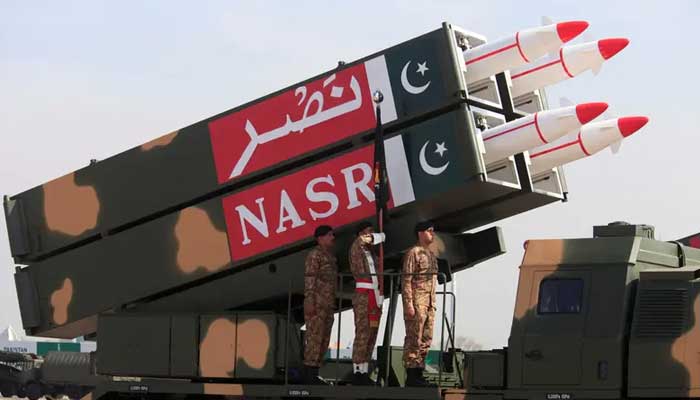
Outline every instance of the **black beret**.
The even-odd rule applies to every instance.
[[[433,223],[429,221],[422,221],[417,223],[416,223],[414,231],[417,233],[418,232],[424,231],[434,227]]]
[[[358,234],[365,229],[371,227],[373,227],[373,224],[369,221],[362,221],[358,226],[356,230],[356,234]]]
[[[323,236],[333,231],[332,227],[328,225],[320,225],[315,229],[314,233],[314,237],[317,238],[321,236]]]

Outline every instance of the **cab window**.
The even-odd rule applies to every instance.
[[[538,314],[576,314],[580,313],[582,308],[583,279],[545,279],[541,281],[537,308]]]

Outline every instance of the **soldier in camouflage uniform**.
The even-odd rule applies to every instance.
[[[406,386],[428,386],[427,382],[422,375],[425,367],[425,358],[431,345],[434,322],[438,265],[437,258],[428,247],[434,240],[433,225],[427,221],[416,224],[415,231],[419,241],[405,255],[403,260],[402,293],[406,332],[403,361],[407,371]]]
[[[314,235],[318,245],[309,252],[305,264],[304,293],[304,313],[306,328],[304,356],[305,372],[305,381],[309,384],[326,384],[318,375],[318,370],[328,349],[333,322],[334,306],[336,299],[337,271],[337,261],[333,251],[335,237],[331,226],[323,225],[316,228]]]
[[[374,234],[372,224],[368,222],[362,222],[358,228],[358,235],[350,247],[349,256],[349,262],[351,271],[356,282],[355,292],[353,296],[353,305],[355,328],[355,337],[353,345],[352,357],[354,373],[352,381],[353,385],[376,385],[374,381],[370,379],[368,367],[376,342],[381,312],[382,297],[379,291],[378,281],[382,278],[372,274],[376,274],[377,259],[371,247],[383,240],[383,235]]]

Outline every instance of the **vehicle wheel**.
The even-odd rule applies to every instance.
[[[63,393],[70,399],[73,400],[78,400],[82,398],[81,391],[79,387],[69,385],[68,387],[67,385]]]
[[[15,384],[11,383],[0,383],[0,394],[4,397],[11,397],[17,395],[17,388]]]
[[[43,392],[42,388],[40,384],[35,382],[30,382],[32,383],[27,384],[25,388],[25,393],[26,397],[30,400],[37,400],[43,396]]]

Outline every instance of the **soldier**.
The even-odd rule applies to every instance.
[[[402,293],[406,332],[403,361],[407,372],[406,386],[430,386],[423,376],[423,371],[425,367],[425,358],[431,345],[433,333],[438,266],[437,258],[428,247],[434,240],[433,224],[429,222],[421,222],[415,225],[418,242],[405,255],[403,260]]]
[[[373,385],[377,384],[369,376],[368,366],[375,346],[381,314],[382,295],[379,291],[378,281],[382,278],[375,275],[377,262],[376,257],[372,250],[372,246],[383,241],[383,235],[375,234],[371,222],[364,222],[359,225],[357,236],[350,248],[349,255],[350,268],[356,283],[353,299],[353,305],[355,328],[355,337],[353,345],[352,357],[354,373],[352,381],[353,385]]]
[[[327,384],[317,373],[328,348],[333,322],[334,306],[336,299],[337,262],[333,252],[335,238],[332,228],[326,224],[317,227],[314,234],[318,245],[310,251],[305,261],[304,295],[304,313],[306,328],[304,356],[305,374],[305,383],[310,384]]]

